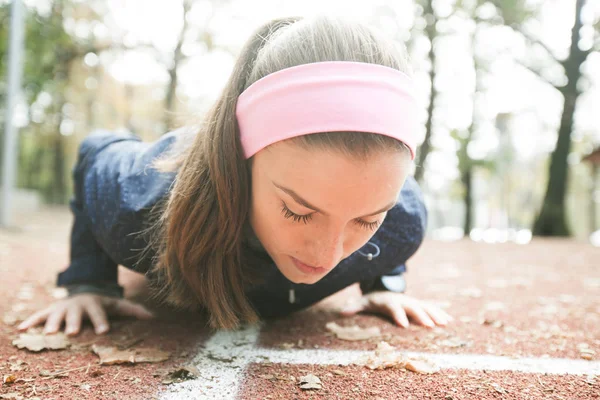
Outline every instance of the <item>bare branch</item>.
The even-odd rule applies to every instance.
[[[526,31],[520,26],[516,24],[511,24],[511,28],[517,32],[518,32],[529,41],[542,47],[551,58],[555,61],[562,64],[562,60],[558,58],[550,48],[538,38],[535,37]]]
[[[527,65],[521,61],[519,60],[515,60],[517,63],[531,72],[546,83],[550,85],[563,94],[564,94],[565,89],[563,86],[559,86],[549,80],[542,75],[541,72]]]

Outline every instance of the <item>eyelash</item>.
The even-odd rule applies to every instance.
[[[303,215],[299,215],[293,212],[286,206],[285,202],[282,202],[282,207],[281,211],[285,218],[292,219],[296,222],[304,222],[306,225],[312,218],[312,214]],[[362,220],[355,220],[356,223],[363,228],[373,231],[377,229],[380,223],[380,221],[371,222],[367,222]]]

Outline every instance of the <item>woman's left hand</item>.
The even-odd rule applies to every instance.
[[[382,291],[368,293],[357,299],[350,300],[340,311],[343,316],[351,316],[361,312],[371,312],[388,316],[392,318],[395,323],[406,328],[409,326],[409,322],[408,317],[431,329],[435,326],[444,326],[454,319],[439,307],[431,303],[411,297],[401,293]]]

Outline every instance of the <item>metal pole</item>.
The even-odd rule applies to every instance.
[[[11,223],[11,216],[12,198],[16,173],[17,151],[17,131],[14,122],[14,116],[20,92],[22,67],[23,39],[23,5],[21,0],[13,0],[11,10],[10,35],[9,51],[7,75],[8,88],[7,93],[5,127],[4,134],[3,155],[2,180],[3,184],[2,191],[2,199],[0,203],[0,225],[4,227],[9,227]]]

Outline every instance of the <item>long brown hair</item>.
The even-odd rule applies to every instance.
[[[244,232],[247,227],[251,196],[251,160],[244,160],[235,113],[237,97],[252,83],[269,74],[288,67],[320,61],[354,61],[381,64],[410,74],[405,47],[361,24],[330,17],[316,17],[311,19],[291,18],[273,20],[258,29],[242,49],[231,76],[221,95],[195,132],[180,137],[170,153],[156,162],[155,167],[162,171],[177,171],[169,197],[155,209],[156,218],[152,228],[149,246],[155,253],[153,272],[156,277],[155,296],[171,304],[188,309],[203,309],[208,311],[210,326],[216,328],[235,328],[242,322],[256,322],[258,318],[245,293],[249,286],[260,281],[260,265],[243,250]],[[290,140],[306,148],[318,147],[335,150],[362,159],[382,151],[408,151],[404,144],[387,136],[358,132],[329,132],[301,136]]]

